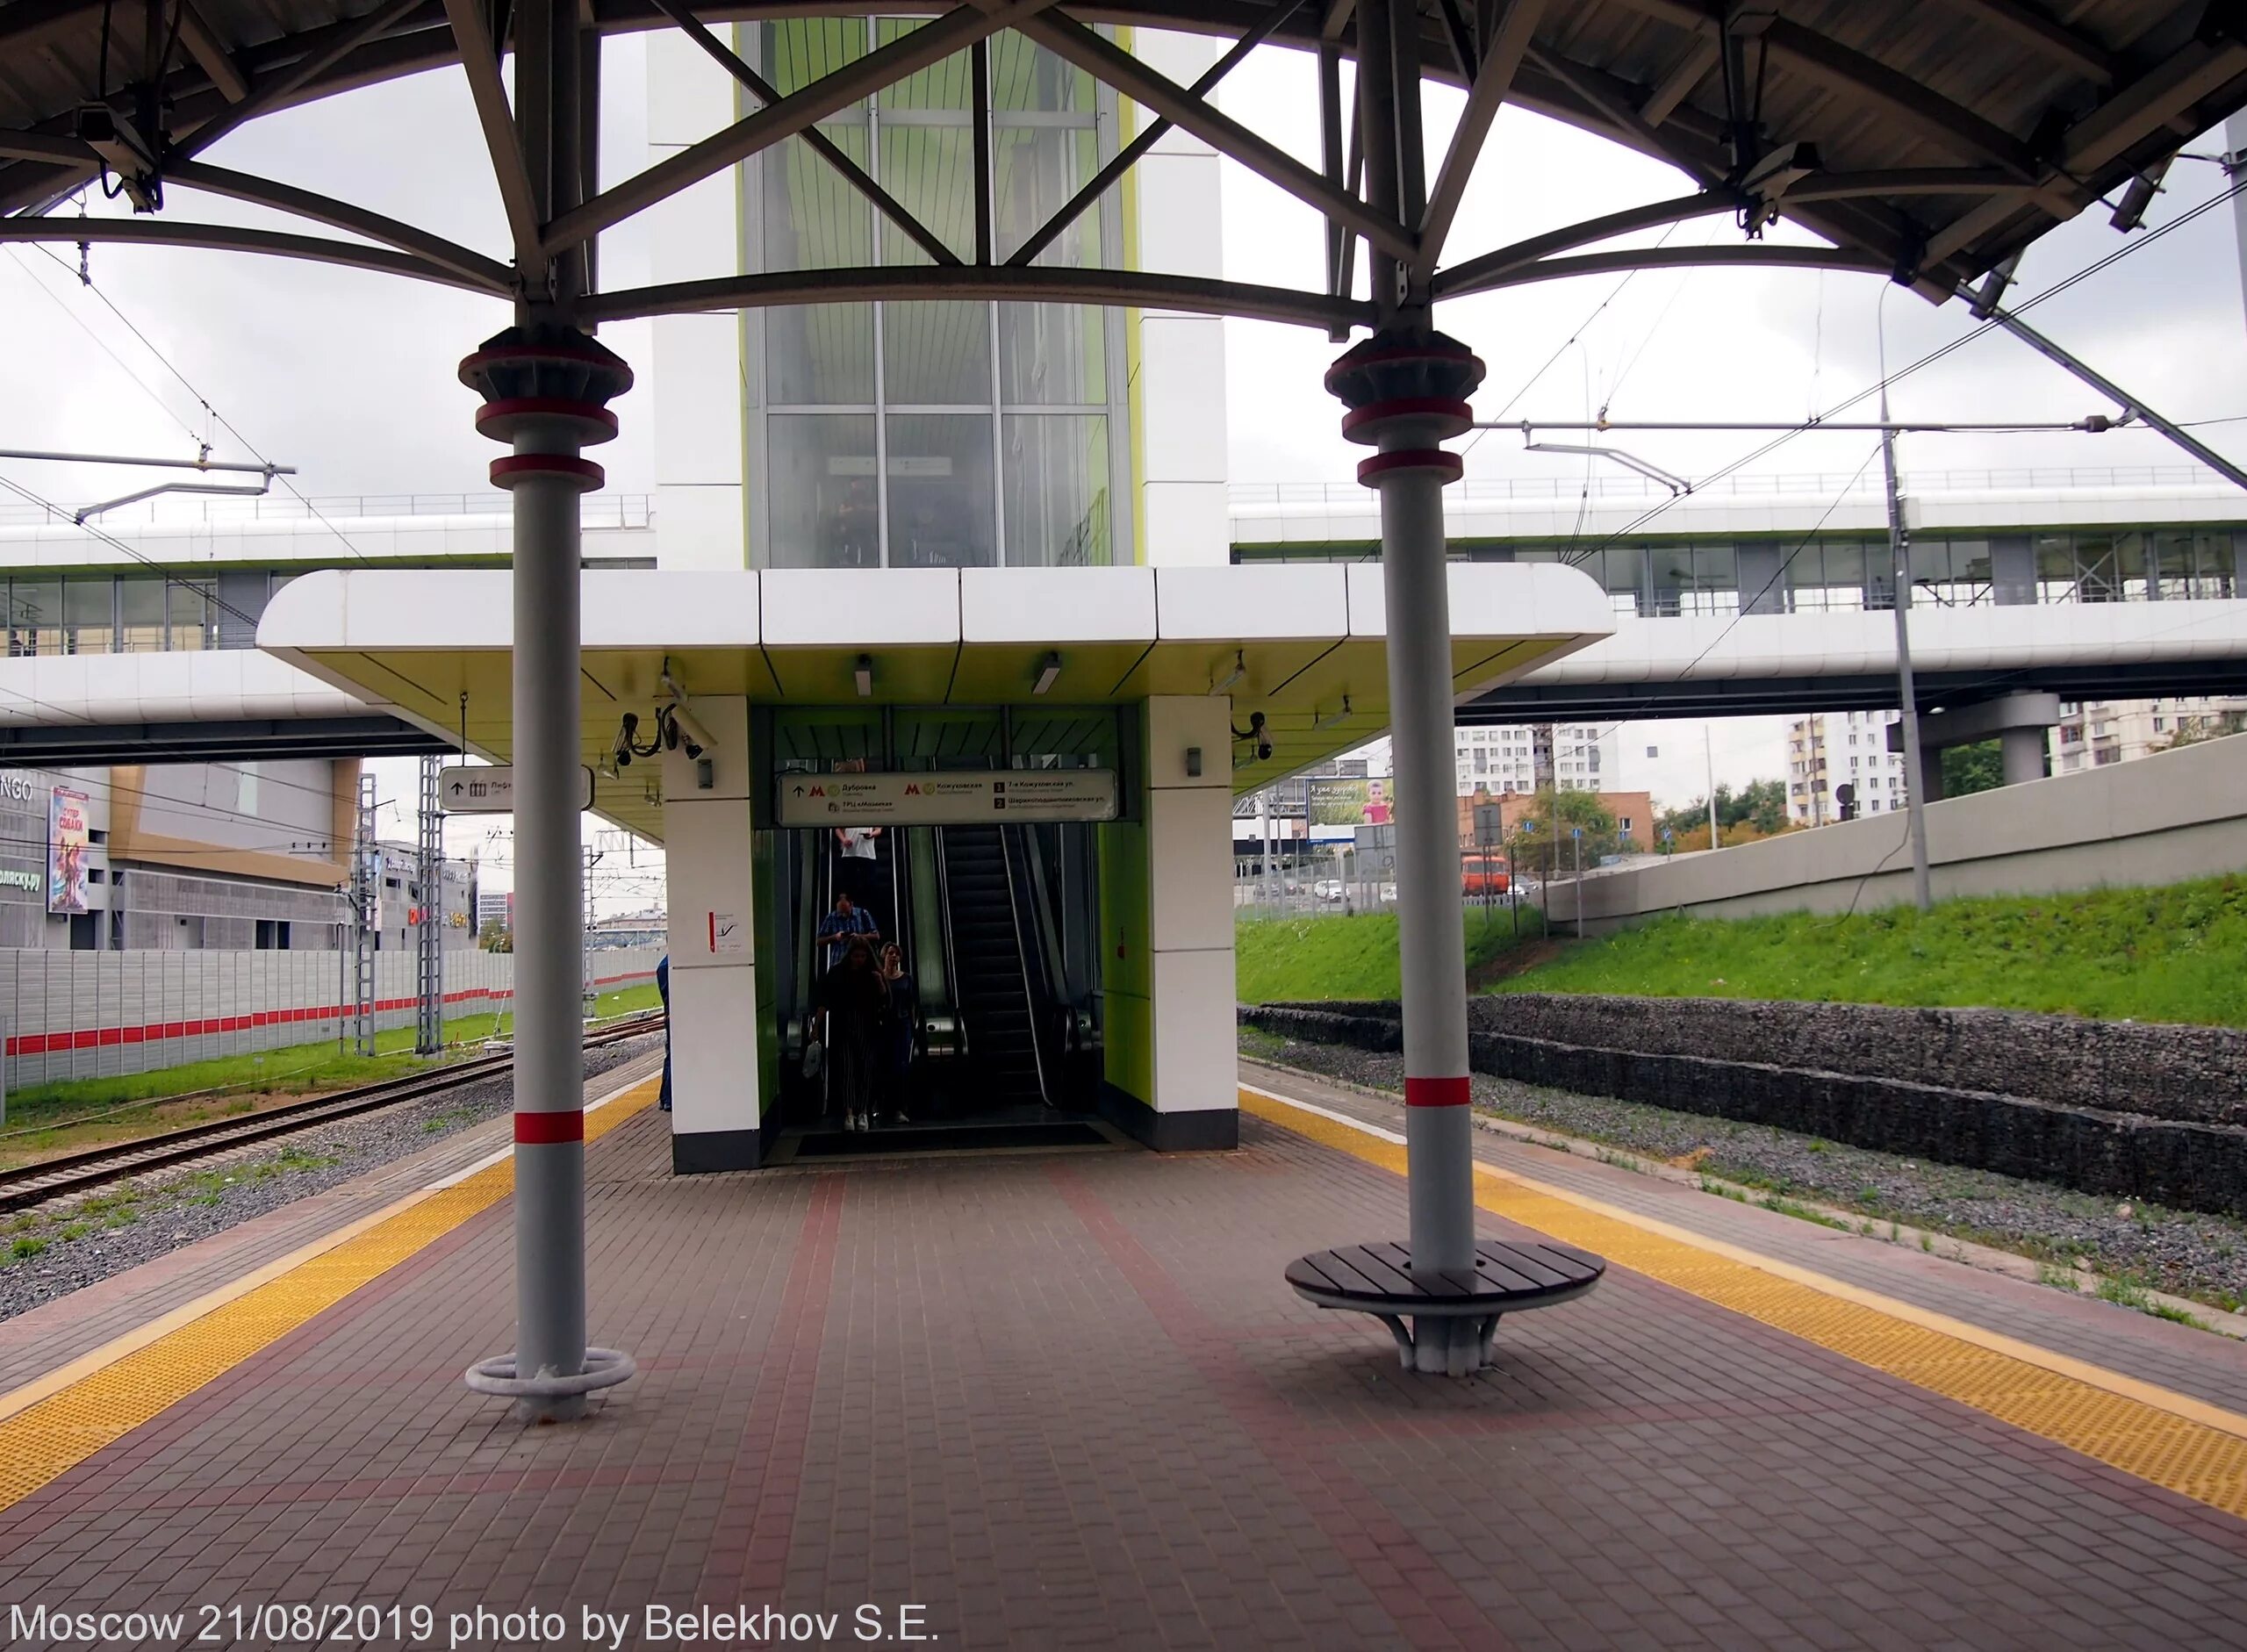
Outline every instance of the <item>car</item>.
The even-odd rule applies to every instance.
[[[1329,879],[1317,880],[1313,887],[1313,894],[1316,899],[1322,901],[1339,903],[1345,899],[1345,889],[1342,880]]]

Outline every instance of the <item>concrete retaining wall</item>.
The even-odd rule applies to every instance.
[[[1984,1010],[1911,1010],[1868,1006],[1523,995],[1480,999],[1472,1005],[1471,1064],[1475,1071],[1542,1086],[1776,1126],[1867,1147],[2184,1208],[2247,1216],[2247,1037],[2221,1030],[2100,1023]],[[1393,1003],[1243,1007],[1242,1022],[1296,1038],[1385,1052],[1401,1047]]]
[[[8,1092],[50,1080],[129,1074],[205,1059],[333,1040],[351,1012],[343,1007],[346,981],[334,951],[69,952],[0,950],[0,1023],[5,1029],[5,1080]],[[447,953],[444,981],[448,1019],[506,1010],[513,995],[513,955],[472,952]],[[374,1023],[379,1031],[413,1024],[415,1012],[415,959],[411,951],[377,955]],[[661,948],[595,951],[594,973],[603,991],[650,980]]]
[[[1932,887],[1935,897],[2065,892],[2100,887],[2155,885],[2247,869],[2247,736],[2232,736],[2144,758],[1930,804],[1927,812]],[[1906,815],[1876,815],[1745,845],[1584,877],[1582,885],[1586,933],[1605,933],[1664,913],[1733,918],[1788,911],[1835,912],[1897,904],[1913,898]],[[1575,924],[1576,885],[1561,879],[1547,890],[1547,910],[1556,930]]]

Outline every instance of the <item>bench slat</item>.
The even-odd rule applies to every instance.
[[[1339,1250],[1325,1252],[1306,1260],[1333,1282],[1335,1289],[1347,1293],[1380,1296],[1398,1295],[1396,1286],[1386,1270],[1369,1273],[1346,1253]]]
[[[1409,1272],[1407,1255],[1400,1246],[1389,1245],[1349,1246],[1339,1253],[1369,1279],[1374,1280],[1386,1295],[1407,1296],[1426,1295],[1425,1287]],[[1383,1252],[1397,1253],[1394,1257]]]
[[[1584,1276],[1583,1268],[1558,1268],[1550,1261],[1520,1247],[1487,1243],[1479,1247],[1481,1261],[1494,1271],[1501,1271],[1510,1280],[1521,1280],[1526,1289],[1550,1289],[1574,1282]]]
[[[1365,1248],[1382,1253],[1385,1261],[1411,1283],[1414,1294],[1428,1295],[1432,1292],[1424,1277],[1411,1272],[1409,1246],[1389,1242]],[[1465,1296],[1475,1294],[1478,1288],[1473,1276],[1455,1270],[1443,1270],[1433,1275],[1452,1295]]]

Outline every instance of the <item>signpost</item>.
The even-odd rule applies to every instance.
[[[779,778],[777,823],[785,828],[884,822],[902,825],[947,825],[1063,821],[1104,822],[1117,819],[1119,791],[1113,770],[1009,770],[983,772],[922,772],[785,774]]]
[[[491,765],[469,767],[446,767],[440,772],[439,797],[442,808],[448,814],[489,813],[512,813],[514,808],[513,771],[510,765]],[[581,782],[580,811],[591,809],[593,802],[594,774],[590,767],[580,765]]]
[[[1584,928],[1583,909],[1581,848],[1583,833],[1581,826],[1572,828],[1574,869],[1574,889],[1577,936],[1580,942],[1584,937]]]

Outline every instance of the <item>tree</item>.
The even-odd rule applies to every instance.
[[[2154,749],[2161,751],[2173,750],[2238,734],[2247,730],[2247,710],[2234,709],[2215,713],[2179,717],[2176,729],[2166,741]]]
[[[1576,863],[1574,832],[1582,830],[1581,862],[1588,866],[1619,851],[1619,836],[1615,817],[1593,791],[1556,790],[1548,786],[1539,790],[1517,819],[1506,839],[1511,863],[1526,873],[1543,880],[1569,875]]]
[[[1753,781],[1737,792],[1720,782],[1716,790],[1717,815],[1724,842],[1752,841],[1755,837],[1777,835],[1789,829],[1785,782],[1777,778]],[[1660,814],[1656,824],[1672,834],[1675,848],[1684,849],[1690,836],[1698,832],[1698,847],[1707,847],[1708,801],[1705,795],[1682,808]],[[1734,831],[1744,825],[1754,828],[1745,837],[1735,838]]]
[[[512,936],[505,923],[497,917],[485,921],[479,932],[479,945],[483,951],[492,952],[512,952]]]
[[[1947,748],[1941,752],[1942,794],[1947,798],[1960,797],[2001,787],[2004,782],[2001,740],[1991,740]]]

